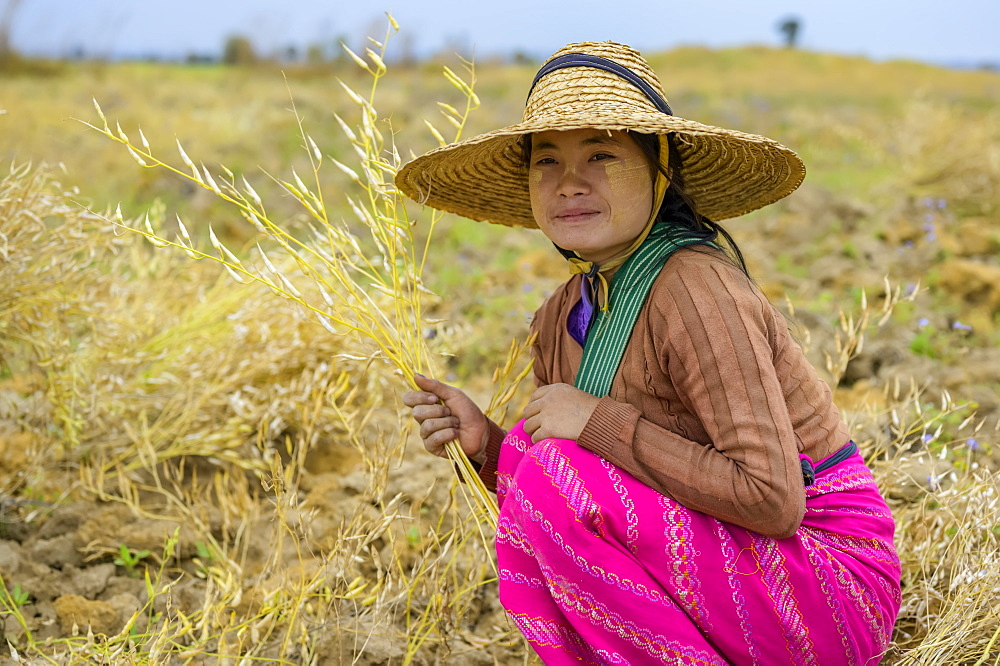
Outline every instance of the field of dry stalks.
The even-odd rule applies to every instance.
[[[488,523],[448,463],[422,453],[398,400],[414,370],[447,378],[513,420],[528,388],[512,389],[526,362],[511,341],[524,338],[530,313],[565,275],[562,263],[539,235],[437,216],[401,201],[389,184],[398,163],[438,142],[517,121],[532,67],[453,62],[384,69],[375,46],[358,67],[291,71],[132,65],[68,66],[46,77],[15,75],[1,81],[0,155],[9,166],[0,175],[0,647],[3,663],[522,664],[532,659],[497,603]],[[651,57],[680,115],[774,137],[801,152],[811,171],[803,188],[783,202],[728,224],[764,291],[787,312],[797,336],[822,370],[895,512],[904,571],[904,604],[886,664],[1000,664],[1000,149],[1000,75],[787,51],[686,49]]]

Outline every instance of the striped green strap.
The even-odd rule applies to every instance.
[[[581,363],[575,382],[576,387],[598,397],[607,396],[640,312],[651,288],[667,258],[678,249],[692,244],[705,242],[704,237],[678,235],[677,229],[667,224],[658,224],[640,247],[618,270],[612,278],[608,298],[610,307],[606,310],[598,310],[586,340]]]

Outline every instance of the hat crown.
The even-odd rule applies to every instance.
[[[614,131],[625,130],[672,137],[671,146],[677,150],[673,170],[683,177],[684,190],[700,215],[716,221],[745,214],[785,197],[802,182],[806,170],[796,153],[769,138],[708,125],[674,115],[667,104],[659,79],[637,50],[614,42],[577,42],[558,50],[536,75],[521,122],[429,151],[400,168],[394,180],[403,192],[419,202],[473,219],[520,227],[536,227],[529,194],[529,179],[524,157],[524,136],[541,132],[589,129]]]
[[[638,111],[648,113],[661,113],[640,89],[615,73],[587,66],[561,68],[550,72],[538,80],[527,101],[522,121],[569,111],[592,113],[598,115],[611,115],[632,114]],[[569,44],[552,55],[546,63],[564,55],[580,53],[605,58],[629,69],[649,85],[661,98],[666,99],[661,83],[646,61],[637,51],[626,45],[613,42],[578,42]]]

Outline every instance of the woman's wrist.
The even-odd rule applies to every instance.
[[[478,451],[468,455],[469,459],[481,465],[486,461],[486,453],[490,439],[491,429],[491,422],[484,416],[485,422],[480,444]]]

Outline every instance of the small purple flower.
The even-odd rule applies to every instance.
[[[522,289],[523,293],[529,293],[533,291],[535,287],[531,284],[527,284],[527,283],[522,286]]]
[[[929,433],[925,433],[922,438],[924,444],[928,444],[933,441],[935,437],[933,434]]]
[[[940,489],[939,478],[937,475],[931,474],[927,476],[927,483],[930,490],[933,491]]]
[[[969,438],[966,442],[967,447],[972,450],[979,450],[979,443],[977,439],[973,438]]]
[[[914,294],[917,288],[915,284],[909,283],[905,286],[904,295],[908,297]]]
[[[970,332],[974,329],[971,325],[965,324],[957,320],[953,322],[952,327],[955,330],[960,330]]]
[[[902,244],[907,248],[912,248],[915,246],[914,245],[913,241],[907,240]]]
[[[927,226],[931,226],[929,223],[933,222],[934,218],[934,215],[930,213],[926,213],[924,216],[924,219],[927,224],[923,227],[925,231],[929,230]]]
[[[928,318],[924,317],[919,319],[917,323],[919,327],[926,327],[930,323]]]
[[[926,197],[923,199],[923,203],[926,207],[930,208],[934,206],[934,201],[931,197]]]
[[[937,208],[940,209],[945,209],[947,205],[947,201],[944,199],[938,199],[936,203],[937,203]]]

